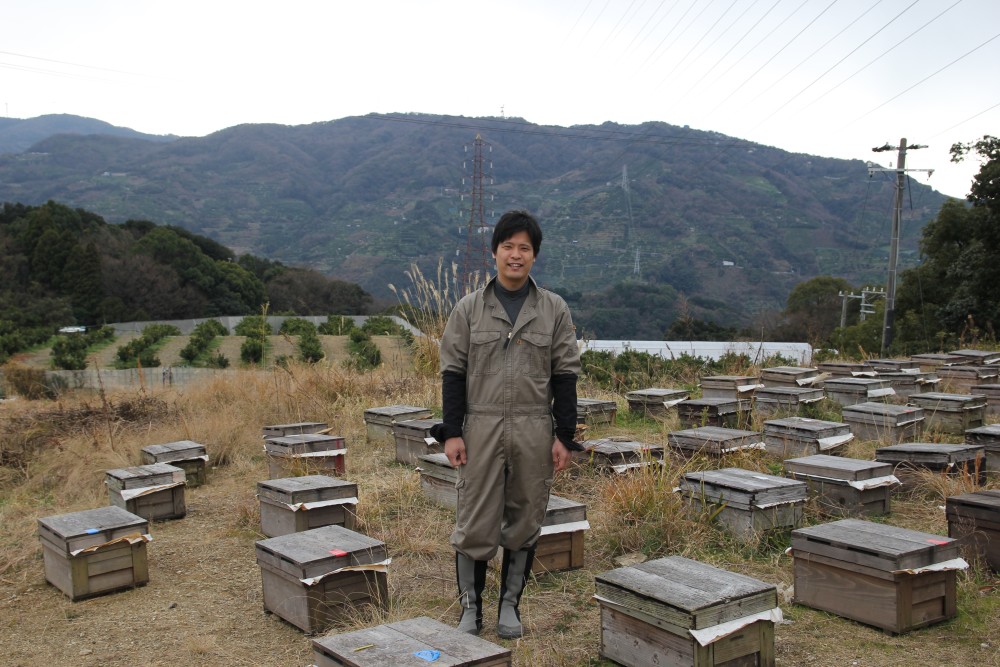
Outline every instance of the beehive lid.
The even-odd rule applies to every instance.
[[[891,463],[847,458],[822,454],[808,456],[784,460],[785,471],[789,473],[849,481],[862,481],[892,475],[893,467]]]
[[[257,560],[300,580],[320,577],[345,567],[376,564],[387,560],[386,546],[382,542],[338,525],[330,525],[262,540],[256,542]]]
[[[627,400],[639,402],[652,403],[684,400],[689,396],[689,392],[683,389],[665,388],[647,388],[645,389],[633,391],[626,394]]]
[[[759,378],[755,376],[733,375],[720,375],[716,376],[708,376],[700,378],[700,383],[702,387],[749,390],[758,386]]]
[[[497,645],[479,637],[458,630],[428,617],[419,617],[349,632],[342,632],[311,640],[315,652],[329,659],[334,664],[350,665],[354,667],[386,667],[426,665],[488,665],[509,664],[511,650]],[[417,657],[421,652],[428,652],[426,657]],[[367,648],[359,652],[359,647]]]
[[[305,476],[274,479],[257,482],[257,492],[258,496],[275,502],[288,504],[311,503],[333,500],[357,498],[358,492],[357,484],[324,475],[311,475]]]
[[[564,524],[583,522],[587,521],[586,509],[586,505],[582,503],[550,494],[543,523],[543,527]]]
[[[877,377],[836,377],[825,380],[824,386],[827,391],[836,391],[848,393],[853,393],[875,395],[886,395],[891,392],[891,384],[889,380]],[[887,393],[877,394],[881,390],[889,390]]]
[[[992,380],[997,378],[1000,371],[1000,367],[989,365],[952,365],[939,369],[937,372],[940,377],[945,378],[967,379],[979,381],[984,380]]]
[[[984,454],[984,449],[983,445],[934,443],[906,443],[877,448],[875,455],[876,460],[885,462],[896,463],[906,462],[915,463],[928,463],[944,465],[973,461]]]
[[[825,393],[822,388],[778,386],[776,387],[764,387],[756,390],[754,397],[759,402],[771,402],[791,404],[815,402],[824,399]]]
[[[161,444],[150,445],[143,447],[141,451],[146,453],[152,457],[157,462],[165,462],[189,460],[206,456],[206,449],[204,445],[190,440],[182,440]]]
[[[817,365],[819,371],[837,376],[857,377],[864,376],[872,377],[876,374],[875,370],[866,363],[850,362],[824,362]]]
[[[853,421],[859,423],[900,426],[904,426],[924,419],[923,409],[918,407],[890,404],[878,402],[865,402],[843,407],[842,416],[845,421]]]
[[[956,411],[986,407],[986,395],[978,394],[961,394],[938,392],[923,392],[910,395],[908,401],[913,404],[926,409],[932,409],[936,411]]]
[[[442,453],[434,453],[432,454],[424,454],[417,457],[419,461],[418,468],[421,472],[435,478],[450,481],[457,481],[458,477],[457,470],[453,467],[448,459],[446,454]]]
[[[911,359],[874,359],[867,362],[874,370],[878,371],[880,375],[885,371],[900,372],[908,370],[919,370],[919,363]]]
[[[903,386],[935,384],[941,380],[933,373],[920,371],[880,371],[878,377],[889,381],[892,387]]]
[[[99,508],[41,518],[37,520],[39,536],[51,545],[59,548],[67,556],[81,549],[106,543],[127,535],[148,533],[148,520],[114,505]]]
[[[610,400],[583,398],[578,398],[577,401],[578,409],[582,411],[605,410],[610,410],[617,408],[616,402]]]
[[[741,509],[762,508],[784,503],[803,501],[807,498],[807,485],[803,482],[764,473],[737,468],[724,468],[726,469],[687,472],[683,475],[679,483],[681,490],[704,498],[711,502],[726,502],[730,506]]]
[[[299,434],[270,438],[265,441],[265,450],[270,453],[286,456],[306,455],[322,452],[333,452],[346,449],[345,439],[341,436],[318,434]]]
[[[1000,443],[1000,424],[991,424],[965,430],[965,440],[967,444],[995,444]]]
[[[813,419],[801,417],[789,417],[778,419],[764,421],[764,435],[788,436],[806,440],[819,440],[841,436],[850,435],[850,426],[844,423]]]
[[[120,490],[125,489],[131,489],[172,484],[185,481],[185,473],[183,469],[166,463],[156,463],[146,465],[106,470],[106,481],[110,487]]]
[[[910,358],[919,362],[924,362],[929,365],[941,366],[959,363],[963,362],[963,357],[959,355],[948,353],[921,353],[912,355]]]
[[[617,470],[621,467],[633,467],[647,463],[652,459],[658,459],[662,457],[662,448],[656,445],[629,440],[595,439],[582,442],[583,450],[593,458],[609,464]]]
[[[857,519],[845,519],[791,531],[791,542],[793,555],[816,554],[889,572],[926,567],[959,557],[959,544],[951,538]]]
[[[773,609],[777,606],[776,586],[752,578],[679,556],[671,556],[598,574],[595,579],[597,597],[627,609],[633,609],[681,628],[698,630]]]
[[[429,437],[429,431],[434,426],[443,423],[443,420],[437,419],[409,419],[407,420],[398,421],[393,424],[393,431],[394,435],[404,435],[422,438]]]
[[[966,363],[971,362],[981,365],[996,364],[1000,361],[1000,351],[989,351],[970,349],[953,350],[949,354],[962,358]]]
[[[668,444],[684,448],[701,448],[711,445],[710,449],[717,450],[721,453],[728,451],[761,444],[761,434],[753,431],[713,426],[703,426],[695,428],[676,431],[668,433]]]
[[[946,513],[951,517],[960,519],[964,518],[987,522],[1000,526],[1000,488],[991,490],[985,490],[948,497],[946,501]]]
[[[678,410],[688,414],[694,413],[698,413],[704,410],[721,415],[735,413],[741,411],[747,411],[751,408],[749,401],[745,399],[741,399],[725,397],[707,397],[709,398],[687,399],[677,404]]]
[[[408,405],[392,405],[380,407],[370,408],[364,411],[364,422],[374,424],[390,425],[397,421],[417,419],[429,419],[433,415],[432,411],[424,407],[420,407]]]
[[[818,377],[818,369],[805,367],[779,366],[763,369],[761,372],[761,379],[766,381],[768,380],[788,382],[795,382],[801,386],[809,385],[816,381]]]
[[[297,422],[285,424],[267,425],[262,428],[262,433],[265,438],[299,434],[317,433],[328,428],[328,424],[323,422]]]

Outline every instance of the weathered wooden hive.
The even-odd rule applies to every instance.
[[[329,525],[339,525],[351,530],[355,529],[358,498],[357,484],[323,475],[313,475],[269,480],[257,482],[257,494],[260,504],[261,532],[268,537],[275,537],[295,532],[299,532]]]
[[[763,430],[765,447],[770,454],[783,459],[826,453],[835,454],[854,438],[849,425],[845,423],[799,417],[787,417],[765,421]]]
[[[576,456],[581,463],[592,465],[599,471],[621,473],[632,469],[662,464],[663,448],[657,445],[631,440],[612,438],[587,440],[581,443],[584,451]]]
[[[959,556],[958,542],[950,538],[856,519],[844,519],[837,521],[794,530],[791,534],[795,603],[825,611],[894,633],[903,633],[952,618],[956,615],[956,572],[968,566]]]
[[[754,431],[713,426],[703,426],[668,433],[667,445],[687,455],[700,453],[705,455],[718,456],[738,451],[753,449],[764,449],[762,434]]]
[[[725,531],[744,539],[750,539],[770,531],[780,531],[793,528],[801,524],[805,502],[807,498],[807,485],[803,482],[739,468],[727,468],[718,470],[688,472],[681,476],[678,490],[692,512],[713,514]]]
[[[919,371],[904,371],[894,372],[880,371],[877,378],[889,381],[889,386],[894,390],[895,395],[890,397],[890,401],[905,404],[913,394],[933,391],[940,381],[935,373]]]
[[[509,667],[512,663],[512,651],[427,617],[417,617],[407,620],[394,622],[354,631],[338,633],[312,640],[315,667],[391,667],[407,665],[437,664],[458,667]]]
[[[940,387],[943,392],[960,393],[978,393],[978,386],[984,384],[996,384],[1000,375],[1000,367],[993,365],[953,365],[942,367],[937,371],[937,375],[940,379]]]
[[[865,402],[842,407],[842,420],[849,425],[853,434],[860,440],[870,440],[896,443],[918,439],[923,431],[924,417],[922,408],[876,402]]]
[[[369,408],[364,411],[364,419],[366,426],[366,437],[370,440],[394,441],[393,425],[399,421],[422,419],[429,419],[433,417],[432,411],[423,407],[404,405],[391,405],[381,407]]]
[[[817,368],[824,386],[830,380],[844,378],[875,377],[878,373],[866,362],[831,362],[817,363]]]
[[[986,397],[981,394],[958,394],[939,392],[929,392],[910,395],[909,404],[922,408],[925,416],[924,431],[935,431],[948,434],[961,435],[968,429],[982,426],[984,422],[986,402]]]
[[[314,433],[274,437],[265,439],[265,452],[268,458],[269,478],[274,479],[293,476],[317,474],[344,474],[346,470],[346,444],[343,436]]]
[[[595,597],[600,606],[601,622],[600,655],[626,667],[719,667],[737,665],[774,666],[774,624],[782,620],[775,585],[679,556],[671,556],[598,574],[595,578]]]
[[[265,439],[273,437],[282,437],[292,435],[312,434],[321,433],[328,429],[328,424],[324,422],[298,422],[294,423],[270,425],[262,426],[262,435]]]
[[[630,392],[626,394],[630,412],[634,412],[644,416],[661,417],[669,415],[672,407],[681,401],[688,399],[690,395],[687,390],[670,388],[658,388],[654,387]]]
[[[411,465],[417,465],[420,455],[435,453],[442,453],[445,446],[430,435],[431,428],[443,422],[439,419],[413,419],[398,421],[393,425],[393,434],[395,441],[396,461]]]
[[[458,481],[458,472],[450,463],[446,455],[442,453],[426,454],[418,456],[417,467],[420,477],[421,488],[428,498],[440,505],[454,509],[457,501],[457,491],[455,487]]]
[[[100,508],[41,518],[37,520],[37,532],[42,546],[45,579],[74,601],[119,590],[143,585],[149,581],[146,542],[150,541],[148,520],[116,506],[108,506]]]
[[[781,413],[788,413],[792,415],[799,415],[805,406],[825,399],[825,393],[822,388],[806,386],[801,387],[781,386],[766,386],[756,391],[754,398],[754,408],[760,415],[771,416]]]
[[[131,513],[149,520],[179,519],[186,515],[185,494],[185,470],[170,464],[158,463],[147,465],[108,470],[105,474],[105,482],[108,488],[110,503]]]
[[[993,351],[970,349],[961,349],[950,351],[949,354],[962,358],[962,364],[966,364],[989,365],[1000,364],[1000,351],[993,350]]]
[[[751,399],[757,389],[763,386],[759,378],[755,376],[721,375],[702,377],[700,383],[703,398]]]
[[[1000,383],[995,384],[983,384],[976,387],[976,393],[980,394],[985,396],[987,403],[984,411],[986,415],[996,415],[1000,414]]]
[[[870,367],[881,375],[884,372],[912,372],[921,370],[918,362],[912,359],[871,359],[866,362]]]
[[[919,481],[919,471],[928,471],[944,475],[970,475],[985,482],[985,475],[983,470],[984,448],[979,445],[910,442],[878,448],[875,453],[875,460],[892,464],[894,468],[894,473],[904,485],[911,485]]]
[[[964,438],[966,444],[982,446],[984,450],[984,461],[983,466],[987,476],[1000,476],[1000,424],[989,424],[984,426],[966,430]]]
[[[150,445],[140,449],[141,463],[145,465],[159,463],[166,463],[183,469],[185,473],[185,479],[187,487],[197,487],[207,482],[206,465],[209,457],[205,446],[199,443],[188,440],[183,440],[160,444]]]
[[[589,425],[610,424],[614,424],[616,419],[617,409],[617,404],[613,401],[609,400],[585,398],[577,398],[577,407],[578,421]]]
[[[921,353],[912,355],[910,359],[917,362],[922,371],[935,372],[941,367],[949,365],[964,363],[965,359],[958,355],[947,353]]]
[[[810,387],[819,381],[819,372],[817,368],[784,366],[761,369],[761,382],[767,387]]]
[[[708,397],[710,398],[690,399],[681,402],[676,405],[680,425],[687,428],[702,426],[714,426],[732,428],[746,428],[750,424],[751,414],[751,400],[726,397]]]
[[[949,536],[959,540],[966,551],[971,557],[983,560],[994,572],[1000,572],[1000,490],[992,489],[952,496],[946,499],[946,512],[949,529]]]
[[[827,379],[824,383],[824,390],[827,397],[843,406],[875,401],[888,401],[896,394],[888,380],[876,377],[838,377]]]
[[[888,514],[891,508],[891,490],[901,483],[893,474],[893,466],[887,463],[819,454],[784,461],[785,476],[806,483],[811,495],[817,499],[820,508],[824,513],[837,516]]]
[[[319,632],[334,622],[349,619],[361,606],[370,605],[381,610],[387,607],[386,573],[389,560],[384,543],[341,526],[333,525],[256,541],[256,558],[261,570],[264,608],[307,633]]]

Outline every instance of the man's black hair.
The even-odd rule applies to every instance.
[[[532,243],[534,255],[538,257],[542,240],[542,232],[538,222],[531,214],[524,210],[512,210],[503,214],[495,226],[493,232],[491,244],[494,255],[500,244],[519,232],[526,231]]]

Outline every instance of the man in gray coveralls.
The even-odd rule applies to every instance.
[[[482,628],[482,598],[488,561],[503,547],[497,633],[505,639],[523,635],[518,605],[530,570],[554,475],[568,465],[572,452],[581,448],[573,439],[576,427],[576,386],[580,363],[575,330],[568,307],[560,296],[538,287],[528,275],[540,250],[542,232],[535,218],[525,211],[509,211],[502,216],[493,231],[492,249],[498,273],[485,286],[462,298],[450,316],[441,343],[443,421],[431,434],[445,445],[446,455],[458,471],[456,525],[450,541],[456,552],[456,573],[462,608],[459,629],[477,635]]]

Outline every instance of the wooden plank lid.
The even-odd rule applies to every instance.
[[[257,482],[257,496],[280,502],[289,504],[332,500],[357,496],[358,490],[357,484],[325,475],[311,475],[305,476],[274,479]]]
[[[114,505],[99,508],[41,518],[37,520],[39,536],[54,546],[63,546],[63,552],[67,555],[76,550],[105,543],[124,536],[137,533],[144,534],[148,532],[149,526],[148,520]]]
[[[959,542],[947,537],[883,524],[854,519],[843,520],[793,530],[791,534],[791,545],[795,557],[812,553],[889,572],[924,567],[959,557]]]
[[[297,579],[303,579],[324,575],[344,567],[375,564],[387,559],[387,551],[383,542],[338,525],[331,525],[257,541],[255,546],[258,562],[267,564]]]

